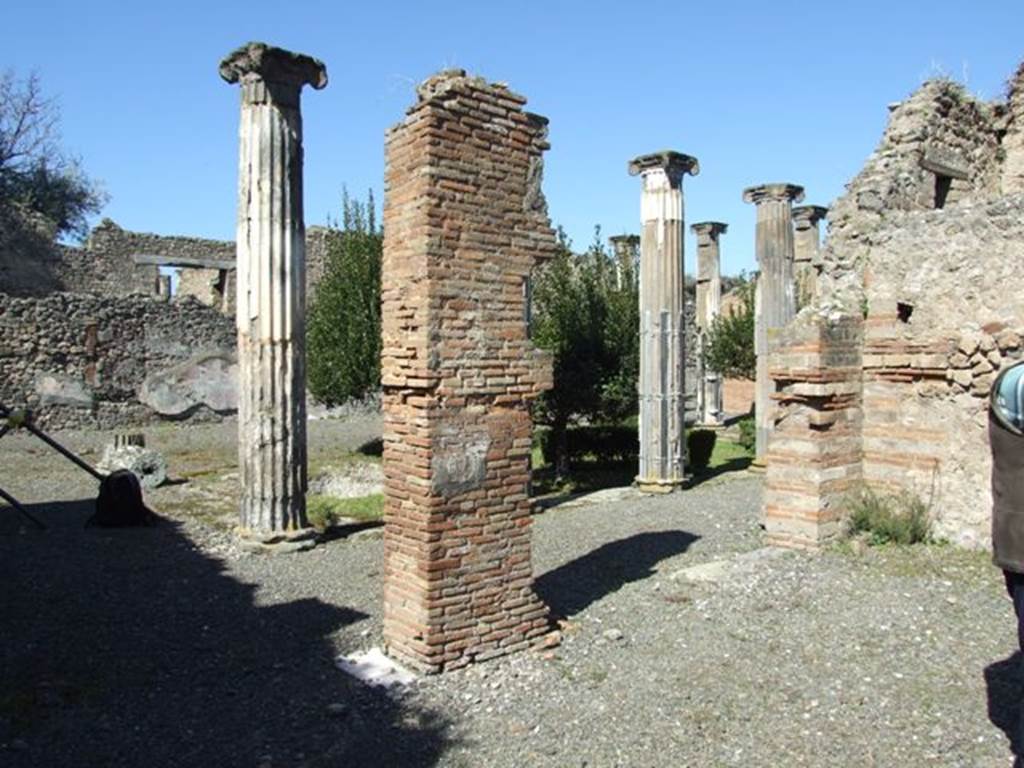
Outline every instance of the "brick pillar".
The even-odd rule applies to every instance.
[[[228,82],[241,84],[240,163],[237,238],[237,293],[236,316],[240,375],[238,420],[241,491],[240,508],[241,530],[260,536],[281,531],[297,531],[308,527],[306,515],[305,280],[300,93],[304,84],[323,89],[327,82],[325,66],[315,58],[252,42],[228,55],[220,64],[220,76]]]
[[[764,493],[763,518],[766,544],[814,550],[841,534],[843,499],[863,477],[862,431],[863,411],[863,320],[858,316],[825,317],[818,315],[802,315],[787,327],[769,331],[770,374],[775,390],[775,424],[769,438]]]
[[[772,385],[768,373],[767,336],[770,330],[785,326],[795,315],[795,297],[793,277],[794,240],[791,208],[794,201],[799,202],[803,199],[803,188],[792,184],[778,183],[756,186],[743,191],[743,201],[756,204],[755,253],[759,270],[756,292],[755,351],[757,358],[755,397],[756,427],[756,465],[764,467],[768,438],[772,427],[771,398]]]
[[[639,289],[640,321],[639,431],[640,455],[637,482],[640,490],[650,492],[669,492],[679,487],[684,479],[685,440],[684,427],[685,390],[684,385],[684,245],[682,180],[685,174],[695,175],[700,171],[696,158],[672,150],[636,157],[629,165],[629,174],[642,177],[641,216],[642,226]]]
[[[817,276],[822,266],[820,241],[819,222],[824,219],[828,211],[826,207],[812,205],[795,207],[791,211],[795,230],[794,239],[794,277],[796,301],[798,307],[806,306],[817,296]]]
[[[529,342],[526,305],[530,270],[557,250],[540,187],[548,121],[524,111],[525,98],[456,69],[438,74],[419,85],[419,100],[387,135],[382,294],[382,375],[384,420],[385,524],[384,633],[389,652],[421,670],[434,672],[517,651],[547,630],[547,610],[532,591],[529,482],[532,429],[530,403],[551,384],[551,360]]]
[[[625,288],[628,280],[635,284],[639,277],[639,254],[640,238],[635,235],[618,235],[609,238],[615,263],[617,288],[621,290]]]
[[[692,225],[691,229],[697,238],[696,315],[696,320],[701,348],[714,320],[721,312],[720,235],[727,232],[727,224],[719,222],[703,222]],[[701,384],[698,390],[700,398],[699,415],[702,424],[706,426],[719,426],[722,422],[723,409],[722,392],[722,380],[719,373],[704,368]]]

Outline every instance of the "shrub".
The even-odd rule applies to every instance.
[[[747,416],[740,419],[737,423],[739,434],[737,441],[738,444],[747,451],[752,454],[756,448],[756,424],[753,416]]]
[[[920,497],[908,491],[901,491],[895,494],[883,495],[864,485],[849,495],[847,500],[848,516],[848,534],[852,536],[864,534],[872,545],[890,544],[907,545],[931,541],[931,522],[928,505]]]
[[[559,230],[560,248],[555,257],[534,273],[531,285],[531,337],[536,346],[550,352],[553,358],[553,387],[539,398],[534,409],[534,420],[551,427],[556,454],[551,461],[560,477],[567,472],[570,459],[566,433],[572,423],[582,421],[615,423],[637,410],[638,334],[639,319],[637,286],[628,268],[623,280],[617,280],[615,262],[604,248],[598,229],[593,245],[583,254],[573,254],[569,240]]]
[[[379,387],[381,339],[380,330],[380,303],[382,236],[373,219],[373,199],[371,194],[366,205],[343,198],[343,229],[333,228],[329,236],[326,268],[309,311],[307,330],[308,388],[316,399],[330,406],[363,396]]]
[[[598,463],[615,463],[637,461],[639,456],[639,447],[637,430],[634,426],[612,425],[589,425],[571,427],[566,430],[567,452],[570,463],[577,464],[587,461]],[[545,464],[554,465],[556,457],[555,430],[546,429],[539,432],[539,441]]]
[[[697,429],[687,433],[688,466],[695,471],[703,471],[708,467],[713,452],[717,437],[716,432],[712,430]]]
[[[742,304],[732,312],[721,314],[713,321],[706,338],[704,348],[704,362],[708,369],[730,378],[754,379],[756,375],[756,357],[754,349],[755,307],[755,281],[744,281],[738,285],[737,290],[742,300]]]

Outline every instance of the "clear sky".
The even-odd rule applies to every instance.
[[[104,213],[128,229],[229,239],[234,236],[237,172],[238,88],[219,80],[219,58],[247,40],[260,40],[321,58],[331,79],[325,91],[304,91],[306,224],[318,224],[337,213],[343,183],[355,196],[372,187],[381,200],[384,132],[415,99],[413,85],[440,68],[459,67],[509,85],[529,99],[528,109],[549,117],[552,148],[547,155],[544,184],[553,223],[563,225],[579,248],[591,242],[595,223],[608,235],[638,231],[640,181],[625,172],[630,157],[666,148],[698,156],[702,173],[685,181],[686,223],[717,219],[730,225],[722,241],[724,272],[753,268],[754,210],[740,201],[743,187],[776,180],[803,184],[810,204],[829,204],[872,152],[885,125],[887,103],[903,99],[930,75],[945,74],[963,81],[974,94],[995,99],[1024,55],[1024,0],[773,2],[533,2],[304,2],[222,1],[141,2],[8,0],[0,24],[0,67],[39,72],[45,92],[61,102],[64,143],[111,195]],[[687,261],[691,272],[695,241],[688,232]]]

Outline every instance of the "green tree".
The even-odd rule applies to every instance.
[[[600,229],[596,227],[594,243],[584,254],[574,254],[564,232],[559,230],[560,249],[557,255],[538,271],[532,293],[533,309],[532,337],[536,345],[553,353],[554,386],[539,399],[535,414],[538,421],[550,426],[555,449],[555,472],[560,479],[568,473],[567,431],[570,424],[582,419],[593,421],[616,421],[636,410],[636,375],[638,368],[638,299],[632,273],[617,278],[615,265],[601,242]]]
[[[349,199],[347,192],[343,191],[341,224],[332,221],[324,276],[317,288],[307,318],[308,386],[313,396],[329,406],[363,396],[379,387],[381,342],[380,319],[382,232],[376,225],[372,190],[365,204]]]
[[[43,215],[55,225],[56,234],[83,237],[87,232],[87,217],[100,211],[107,199],[97,184],[85,175],[77,158],[71,157],[59,146],[59,111],[55,102],[43,96],[38,76],[33,74],[22,80],[17,79],[11,69],[0,74],[0,203],[20,205]]]
[[[756,356],[754,351],[755,295],[756,279],[747,279],[745,275],[740,275],[741,280],[735,289],[739,294],[741,301],[740,305],[732,311],[720,314],[713,322],[705,340],[704,351],[704,362],[709,369],[717,372],[726,377],[749,379],[753,380],[756,376]]]

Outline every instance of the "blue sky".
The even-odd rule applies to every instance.
[[[545,185],[552,221],[565,227],[577,246],[589,244],[596,223],[606,236],[639,229],[639,181],[625,173],[629,158],[666,147],[698,156],[702,174],[685,181],[687,223],[717,219],[730,224],[722,243],[724,272],[753,268],[754,210],[739,200],[744,187],[773,180],[806,186],[808,203],[829,204],[872,152],[885,125],[887,103],[904,98],[929,76],[946,74],[962,80],[974,94],[996,99],[1024,54],[1024,0],[800,3],[587,2],[305,3],[262,2],[36,2],[8,3],[0,32],[0,67],[39,72],[45,91],[61,103],[64,143],[104,185],[111,199],[104,213],[129,230],[233,238],[236,200],[238,89],[219,80],[216,66],[223,55],[247,40],[261,40],[315,56],[326,62],[331,82],[325,90],[304,92],[307,224],[320,224],[337,211],[343,183],[355,195],[382,190],[384,133],[414,100],[413,85],[440,68],[459,67],[508,84],[529,99],[528,109],[549,116],[552,148],[546,158]],[[687,266],[692,271],[693,239],[688,233]]]

